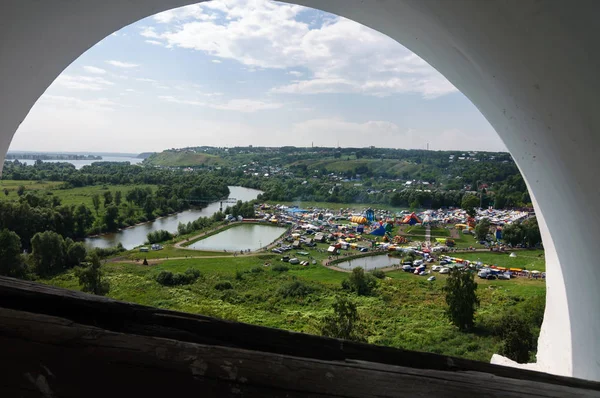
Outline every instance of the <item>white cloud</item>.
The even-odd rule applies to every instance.
[[[83,66],[83,69],[88,72],[94,74],[105,74],[106,72],[106,70],[97,67],[91,66]]]
[[[101,77],[97,77],[76,75],[61,74],[54,82],[53,85],[61,86],[69,89],[98,91],[103,90],[109,86],[115,85],[114,83],[105,79]]]
[[[144,29],[142,36],[165,40],[167,46],[198,50],[223,59],[234,59],[247,66],[251,72],[258,68],[288,69],[302,67],[308,69],[311,75],[308,79],[274,88],[271,92],[303,94],[346,92],[382,96],[398,93],[416,93],[428,99],[438,97],[457,90],[434,69],[418,57],[387,36],[345,18],[329,16],[316,28],[298,18],[304,7],[262,0],[226,0],[208,2],[178,9],[157,18],[162,23],[160,32],[153,28]],[[300,78],[301,72],[290,70],[288,74]]]
[[[162,46],[163,44],[162,42],[155,40],[145,40],[145,42],[150,44],[155,45]]]
[[[148,78],[136,78],[135,80],[142,82],[145,82],[156,83],[156,80]]]
[[[74,97],[52,95],[44,94],[36,104],[36,106],[49,107],[71,110],[88,111],[113,111],[119,104],[107,98],[101,98],[86,100]]]
[[[219,64],[223,62],[222,61],[217,59],[213,59],[211,62]]]
[[[153,18],[156,22],[163,24],[181,21],[190,18],[201,20],[211,20],[217,17],[212,13],[206,13],[203,8],[212,8],[209,6],[202,6],[199,4],[194,5],[188,6],[170,10],[154,15]]]
[[[223,103],[216,103],[187,99],[183,99],[172,96],[158,96],[161,100],[173,103],[180,104],[205,107],[220,110],[236,111],[246,113],[251,113],[263,110],[267,110],[278,109],[284,106],[280,103],[257,101],[259,100],[243,99],[233,99]]]
[[[138,64],[131,63],[114,60],[107,60],[105,62],[113,66],[121,68],[135,68],[139,66]]]

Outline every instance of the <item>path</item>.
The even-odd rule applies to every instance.
[[[174,260],[200,259],[230,258],[231,259],[239,257],[253,257],[265,254],[263,253],[251,253],[249,254],[239,254],[235,256],[231,255],[232,254],[226,255],[204,256],[197,256],[175,257],[169,257],[159,258],[147,259],[148,265],[155,265],[163,261]],[[116,258],[110,259],[110,262],[121,263],[137,264],[141,264],[144,260],[129,260],[131,259],[123,260],[121,256],[121,258]]]
[[[431,227],[429,224],[426,226],[425,237],[425,242],[427,246],[427,247],[431,247]]]

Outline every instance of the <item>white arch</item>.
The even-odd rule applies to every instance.
[[[600,233],[600,157],[596,152],[599,143],[600,117],[597,95],[600,91],[598,39],[600,35],[600,25],[595,20],[600,4],[594,0],[562,1],[509,0],[505,1],[453,0],[293,0],[289,2],[325,10],[360,22],[392,37],[433,65],[474,103],[500,135],[526,178],[539,219],[546,251],[547,269],[547,308],[539,343],[537,370],[600,381],[600,342],[600,318],[596,313],[600,305],[600,265],[596,265],[595,246]],[[59,74],[82,53],[109,34],[130,23],[158,12],[196,2],[191,0],[4,0],[0,4],[0,158],[4,157],[14,133],[37,99]]]

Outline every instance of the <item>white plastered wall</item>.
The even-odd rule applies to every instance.
[[[600,303],[600,268],[596,263],[596,242],[600,234],[600,158],[597,153],[600,142],[600,102],[597,97],[600,92],[600,54],[599,50],[600,26],[595,19],[600,9],[600,2],[592,0],[563,1],[505,0],[297,0],[291,2],[325,10],[357,21],[385,33],[418,54],[441,72],[476,105],[502,138],[524,175],[532,194],[542,229],[547,261],[547,308],[539,343],[537,369],[544,371],[600,381],[600,345],[597,337],[600,330],[600,319],[597,314]],[[187,0],[3,0],[0,4],[0,161],[4,157],[14,133],[35,102],[61,71],[85,51],[106,36],[126,25],[154,13],[195,2]]]

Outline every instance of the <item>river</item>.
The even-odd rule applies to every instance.
[[[391,257],[385,254],[379,255],[359,258],[344,262],[335,264],[335,266],[341,268],[351,270],[356,267],[360,267],[367,271],[379,268],[384,268],[399,264],[400,259]]]
[[[215,202],[202,209],[192,209],[129,228],[113,233],[107,234],[97,237],[88,238],[85,240],[86,246],[94,248],[98,247],[102,248],[113,247],[120,243],[128,250],[140,245],[144,244],[148,233],[158,230],[166,230],[170,232],[176,232],[178,224],[193,221],[201,217],[211,216],[220,209],[220,202]],[[237,200],[247,201],[255,199],[262,191],[253,189],[235,186],[229,186],[230,192],[229,198],[234,198]],[[226,207],[226,203],[222,206]]]
[[[200,250],[214,250],[219,251],[223,250],[232,251],[238,251],[250,249],[252,252],[273,242],[286,232],[286,228],[269,225],[245,224],[241,224],[198,241],[189,246],[189,248]]]
[[[66,160],[68,159],[60,160],[55,159],[49,160],[42,160],[43,162],[64,163],[70,163],[74,165],[77,169],[81,169],[83,166],[90,165],[95,162],[130,162],[132,165],[135,164],[141,163],[144,159],[133,157],[109,156],[102,156],[102,160]],[[35,164],[35,160],[31,159],[15,159],[22,163],[26,163],[27,165],[31,165]],[[11,159],[7,161],[14,161],[14,159]]]

